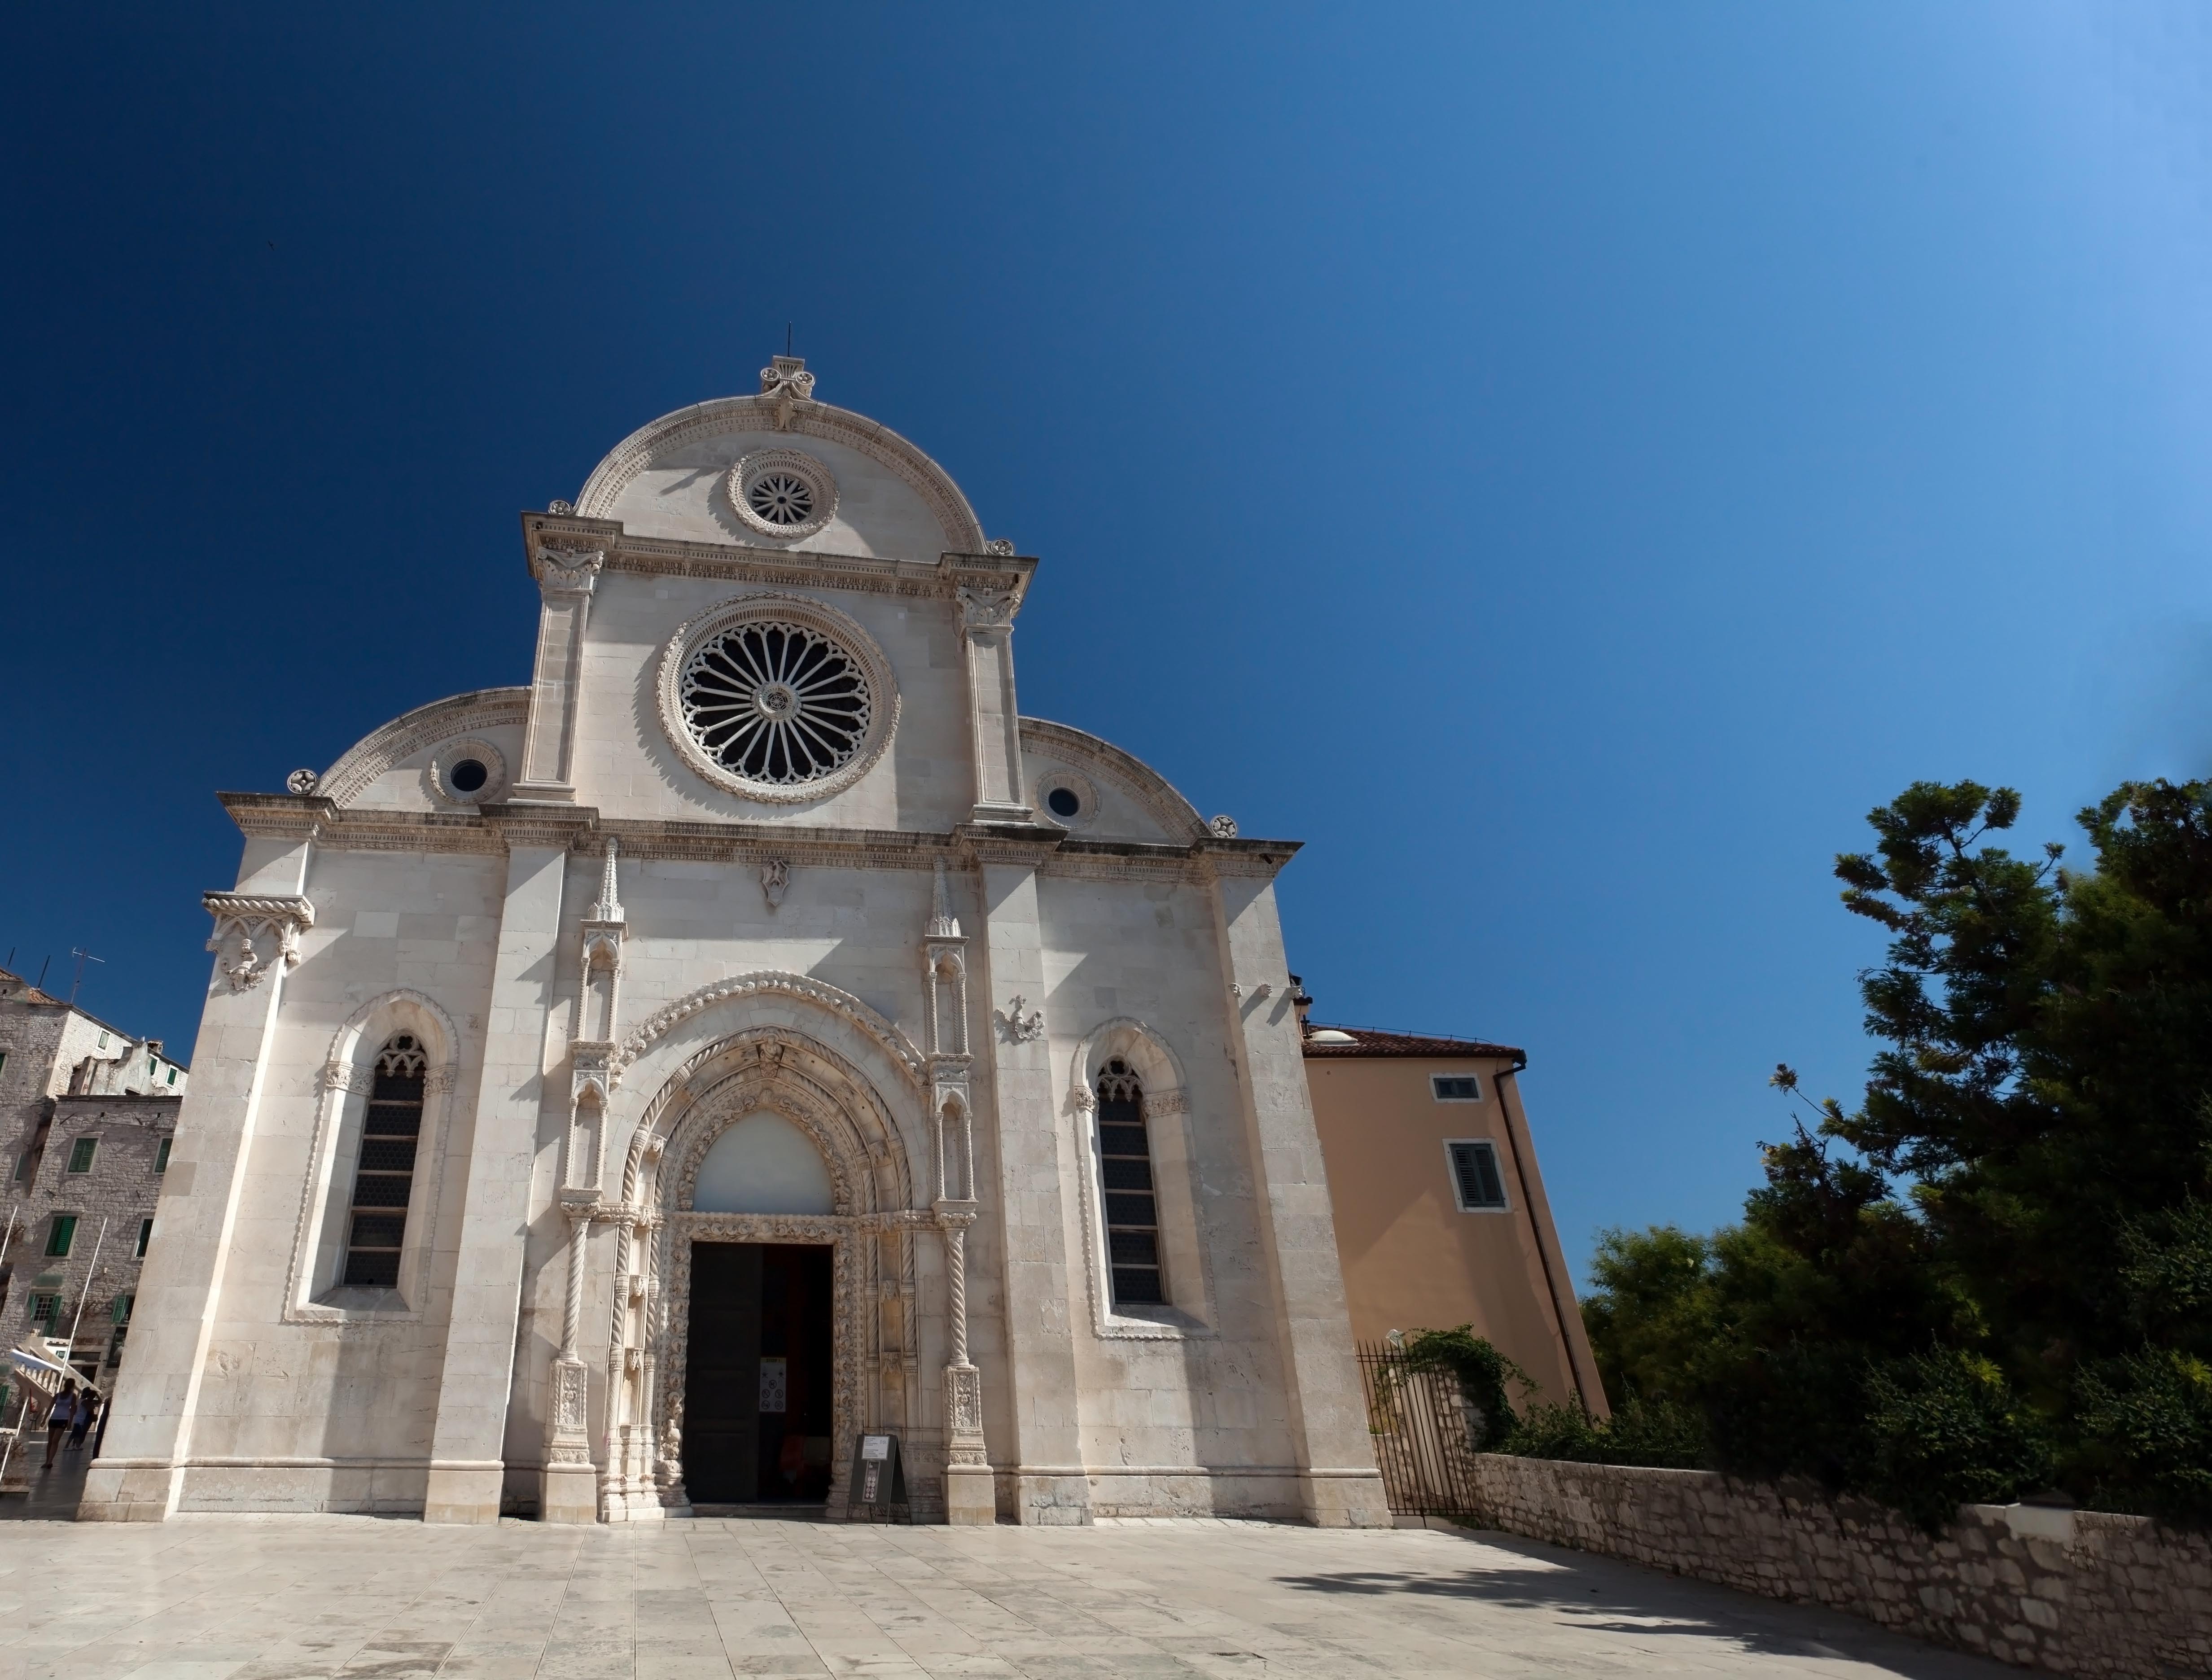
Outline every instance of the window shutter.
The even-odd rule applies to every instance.
[[[1453,1143],[1449,1150],[1462,1210],[1504,1209],[1507,1204],[1494,1146],[1486,1141]]]

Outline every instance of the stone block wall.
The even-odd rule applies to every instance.
[[[2212,1537],[2173,1531],[2145,1518],[2021,1506],[1966,1506],[1941,1537],[1931,1537],[1899,1513],[1864,1500],[1827,1501],[1817,1489],[1741,1483],[1714,1473],[1588,1465],[1484,1454],[1474,1459],[1479,1518],[1486,1525],[1779,1598],[1841,1609],[1912,1635],[2022,1666],[2074,1676],[2152,1677],[2212,1673]]]

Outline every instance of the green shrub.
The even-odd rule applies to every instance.
[[[1991,1361],[1950,1349],[1936,1349],[1911,1358],[1886,1362],[1869,1370],[1863,1383],[1868,1410],[1862,1429],[1863,1469],[1851,1479],[1863,1492],[1908,1514],[1932,1534],[1951,1521],[1961,1503],[2006,1503],[2049,1486],[2055,1464],[2051,1441],[2041,1420],[2024,1404]]]
[[[2212,1364],[2183,1351],[2145,1346],[2140,1352],[2106,1364],[2077,1378],[2081,1425],[2097,1471],[2099,1502],[2185,1523],[2212,1525]]]
[[[1608,1420],[1597,1420],[1580,1405],[1540,1404],[1531,1407],[1501,1449],[1515,1456],[1655,1468],[1695,1469],[1706,1467],[1711,1458],[1703,1420],[1694,1410],[1671,1401],[1644,1399],[1631,1393]]]

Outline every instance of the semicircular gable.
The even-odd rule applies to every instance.
[[[1188,844],[1205,838],[1209,832],[1195,808],[1162,775],[1133,755],[1091,734],[1065,725],[1025,717],[1018,720],[1022,746],[1109,780],[1155,819],[1171,839]]]
[[[348,804],[386,772],[417,753],[443,740],[505,725],[526,724],[530,691],[527,686],[473,690],[417,707],[364,737],[319,777],[315,791],[341,805]]]
[[[853,449],[893,473],[921,498],[943,530],[945,549],[968,555],[985,552],[985,537],[973,509],[949,474],[923,451],[897,433],[861,415],[810,400],[781,409],[767,396],[726,397],[698,403],[654,420],[629,434],[599,462],[576,497],[575,512],[580,518],[608,518],[624,488],[659,457],[699,440],[726,434],[780,431],[793,436],[812,436]]]

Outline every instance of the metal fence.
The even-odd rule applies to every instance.
[[[1360,1344],[1357,1349],[1371,1438],[1392,1511],[1419,1515],[1463,1515],[1475,1509],[1474,1453],[1479,1432],[1455,1378],[1446,1374],[1409,1369],[1404,1351],[1386,1345]]]

